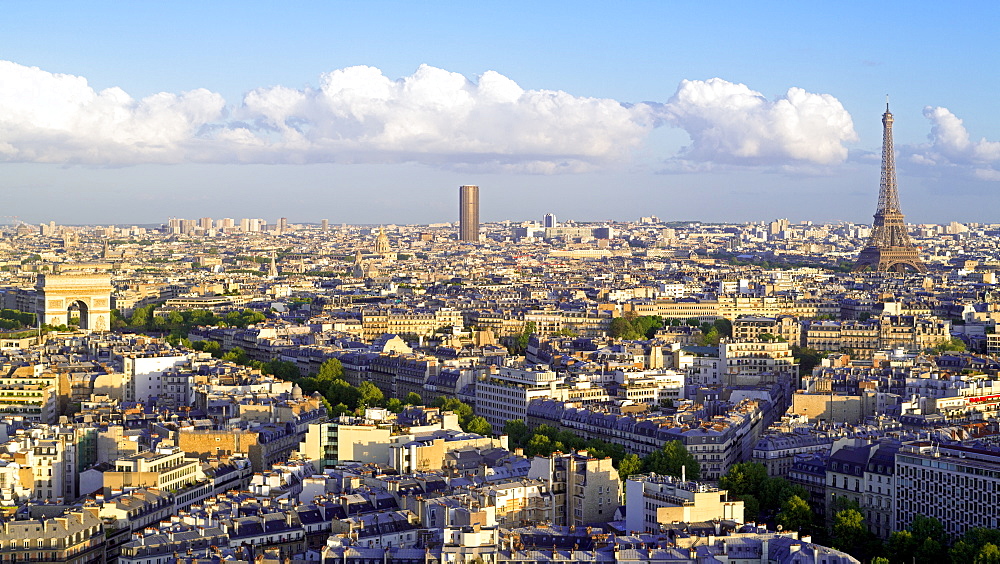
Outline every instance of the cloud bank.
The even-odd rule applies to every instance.
[[[0,60],[0,161],[111,165],[150,163],[385,163],[414,162],[466,170],[503,170],[539,173],[578,172],[627,163],[656,126],[682,127],[692,143],[671,159],[688,170],[704,170],[718,164],[734,165],[807,166],[838,164],[847,158],[847,144],[858,140],[849,114],[835,97],[794,88],[772,101],[746,86],[719,79],[683,81],[667,103],[624,104],[615,100],[575,96],[562,91],[522,89],[515,81],[491,70],[472,81],[463,75],[424,65],[403,79],[389,79],[379,69],[360,65],[322,74],[317,87],[299,89],[277,86],[255,89],[231,105],[218,94],[202,89],[179,93],[161,93],[136,100],[118,87],[95,91],[85,79]]]
[[[976,178],[983,180],[1000,181],[1000,142],[989,141],[984,138],[977,141],[972,141],[963,121],[946,108],[927,106],[922,113],[931,122],[930,143],[912,148],[911,160],[917,164],[959,167],[966,169]]]
[[[627,107],[614,100],[579,97],[555,90],[524,90],[508,78],[490,70],[473,83],[462,75],[423,65],[413,75],[394,81],[377,69],[360,65],[323,74],[318,88],[297,90],[280,86],[251,90],[237,107],[229,109],[220,95],[202,89],[179,94],[161,93],[137,101],[117,87],[95,92],[86,79],[0,61],[0,159],[11,161],[105,164],[208,162],[223,163],[392,162],[413,161],[445,165],[512,166],[535,172],[578,171],[626,159],[630,150],[639,146],[653,126],[647,105]]]

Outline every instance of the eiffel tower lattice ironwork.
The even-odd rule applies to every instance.
[[[861,252],[853,271],[857,272],[870,269],[881,272],[903,272],[908,268],[921,273],[926,272],[927,268],[909,237],[899,203],[895,169],[892,131],[893,117],[889,110],[887,102],[886,111],[882,118],[883,128],[883,141],[880,189],[878,207],[874,215],[873,228],[867,245]]]

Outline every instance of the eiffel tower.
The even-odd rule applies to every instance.
[[[861,252],[857,262],[852,271],[857,272],[869,269],[880,272],[903,272],[908,267],[917,272],[926,272],[927,268],[909,237],[900,208],[896,180],[892,131],[893,117],[889,110],[887,102],[886,112],[882,116],[883,130],[882,160],[880,188],[878,207],[874,216],[873,229],[867,245]]]

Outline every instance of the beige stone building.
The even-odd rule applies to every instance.
[[[315,462],[320,469],[335,466],[346,461],[372,462],[383,464],[387,463],[390,457],[390,427],[365,424],[342,424],[338,422],[311,423],[304,439],[299,446],[299,452]]]
[[[159,452],[142,452],[116,460],[114,464],[115,470],[102,473],[104,489],[114,490],[129,487],[149,487],[164,491],[178,490],[205,478],[197,459],[187,457],[186,453],[179,449],[173,449],[164,449]]]
[[[729,519],[740,523],[744,522],[744,505],[742,501],[729,500],[727,491],[699,482],[685,481],[669,476],[650,474],[631,476],[626,482],[625,488],[626,526],[627,531],[646,532],[658,532],[661,525]]]
[[[590,524],[607,522],[614,519],[614,513],[621,501],[621,480],[610,458],[599,459],[592,457],[585,451],[569,454],[555,453],[548,457],[537,456],[532,460],[528,475],[529,479],[547,480],[552,484],[553,504],[554,509],[552,519],[554,525],[573,526],[585,526]]]
[[[758,341],[762,335],[768,335],[782,339],[791,344],[799,344],[801,337],[801,325],[796,317],[784,315],[773,317],[743,316],[736,319],[732,322],[733,330],[733,339],[739,341]]]

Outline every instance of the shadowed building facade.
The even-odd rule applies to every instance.
[[[475,185],[464,185],[459,187],[459,210],[460,214],[459,241],[479,242],[479,187]]]

